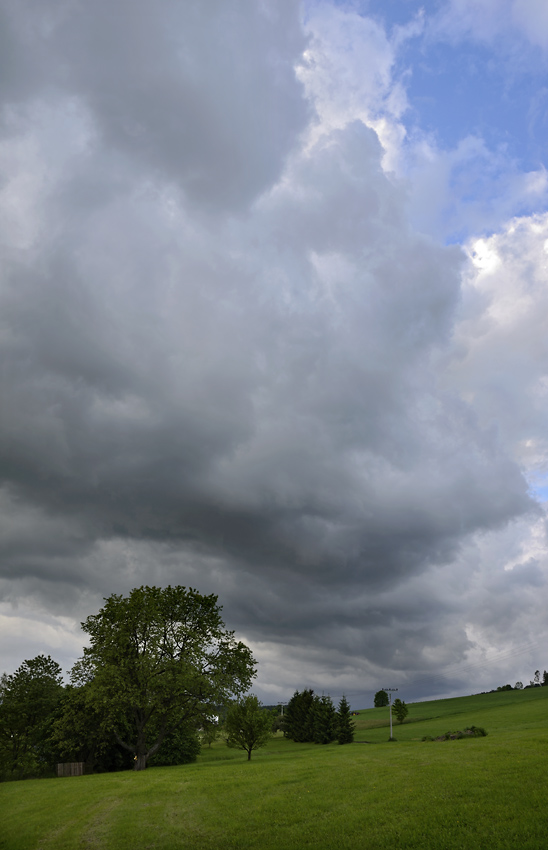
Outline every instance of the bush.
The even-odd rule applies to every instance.
[[[459,730],[453,731],[449,731],[435,738],[427,735],[422,738],[422,742],[436,740],[436,741],[459,740],[469,737],[484,737],[489,733],[482,727],[470,726],[472,727],[466,727],[464,731]]]
[[[186,723],[178,726],[167,733],[157,753],[149,759],[149,764],[156,766],[168,766],[185,764],[195,762],[201,750],[201,742],[197,731],[192,723]]]
[[[465,732],[469,735],[473,737],[483,737],[488,735],[487,731],[482,727],[470,726],[472,727],[466,727]]]

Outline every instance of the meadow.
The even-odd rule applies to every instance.
[[[277,736],[248,763],[244,752],[229,749],[221,741],[203,750],[196,764],[134,772],[4,783],[0,788],[0,849],[7,850],[81,850],[88,847],[109,850],[206,850],[300,850],[307,847],[322,850],[371,850],[382,847],[430,850],[493,850],[497,848],[543,850],[548,846],[548,687],[410,704],[405,724],[394,724],[395,742],[388,742],[388,709],[372,709],[359,712],[354,745],[297,744]],[[486,727],[488,737],[439,742],[422,742],[422,736],[435,736],[472,725]]]

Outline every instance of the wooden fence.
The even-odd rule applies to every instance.
[[[58,777],[79,776],[84,775],[84,762],[75,762],[71,763],[57,763],[57,773]]]

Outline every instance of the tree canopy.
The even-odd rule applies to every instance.
[[[227,746],[242,749],[247,752],[250,761],[252,751],[265,745],[272,736],[272,730],[274,719],[272,712],[263,708],[257,697],[253,695],[249,695],[233,705],[228,709],[225,725],[225,729],[227,736]]]
[[[327,744],[337,739],[341,743],[352,742],[354,725],[350,718],[349,706],[345,698],[342,699],[337,713],[330,697],[315,695],[313,690],[306,689],[301,692],[296,691],[288,703],[283,723],[284,735],[296,742],[311,742],[321,744]]]
[[[400,724],[404,721],[408,713],[408,707],[405,702],[396,697],[393,703],[392,707],[392,711],[395,716]]]
[[[389,697],[386,691],[382,689],[375,693],[374,700],[374,707],[383,707],[389,705]]]
[[[0,682],[0,774],[12,778],[20,778],[30,775],[38,775],[50,759],[49,733],[54,713],[63,694],[62,671],[58,663],[49,656],[40,655],[32,659],[25,660],[13,674],[2,676]]]
[[[345,696],[343,695],[339,703],[337,714],[337,739],[339,744],[353,743],[354,738],[355,724],[352,719],[349,704]]]
[[[177,727],[192,721],[198,722],[212,712],[212,706],[227,703],[248,690],[255,673],[255,662],[249,649],[225,629],[216,595],[203,596],[191,588],[143,586],[132,590],[128,597],[114,594],[105,599],[105,604],[98,614],[89,616],[81,625],[90,638],[90,644],[73,670],[73,683],[89,686],[91,702],[103,712],[106,727],[111,730],[119,744],[134,755],[135,769],[143,769],[167,736],[172,735]]]

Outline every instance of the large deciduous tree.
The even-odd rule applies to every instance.
[[[255,662],[249,649],[225,629],[216,595],[205,596],[181,586],[163,588],[145,586],[135,589],[126,597],[114,594],[105,599],[105,604],[98,614],[90,616],[81,625],[90,638],[90,644],[73,670],[73,683],[89,685],[91,700],[105,718],[105,726],[111,730],[119,744],[134,755],[135,770],[145,769],[148,760],[158,751],[165,737],[173,734],[176,729],[189,723],[200,723],[216,705],[228,703],[248,690],[255,673]]]

